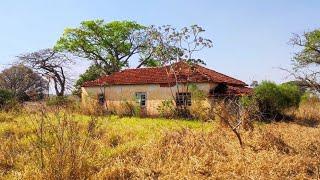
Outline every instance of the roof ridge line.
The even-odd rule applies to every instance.
[[[198,64],[195,64],[198,66],[207,70],[212,71],[219,74],[223,76],[225,76],[232,79],[239,81],[245,84],[246,86],[247,84],[241,80],[234,78],[230,76],[216,71],[212,69],[207,68]]]
[[[126,70],[139,70],[139,69],[159,69],[164,67],[143,67],[143,68],[127,68],[127,69],[124,69],[118,72],[126,71]],[[165,67],[165,66],[164,66]]]

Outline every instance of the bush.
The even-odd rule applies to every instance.
[[[282,116],[282,112],[287,108],[292,107],[296,107],[299,105],[301,98],[302,94],[298,87],[295,85],[288,84],[284,84],[278,85],[273,82],[268,81],[264,81],[258,86],[254,89],[254,99],[256,99],[259,109],[265,118],[278,118]]]
[[[302,94],[302,93],[298,86],[294,85],[286,84],[282,84],[277,87],[279,88],[281,95],[281,100],[280,98],[281,107],[285,108],[292,107],[298,107],[299,104],[301,100]]]
[[[10,92],[10,91],[2,89],[0,89],[0,107],[3,108],[8,105],[12,102],[14,101],[14,97],[13,93]]]
[[[244,122],[245,129],[247,129],[251,127],[250,125],[252,121],[259,120],[261,119],[261,114],[258,103],[255,97],[253,96],[242,96],[240,99],[240,105],[242,108],[241,115]]]
[[[175,110],[175,105],[173,101],[169,100],[166,100],[162,101],[160,105],[157,107],[157,111],[159,112],[161,117],[170,118],[174,117],[176,113]]]
[[[105,106],[102,106],[99,102],[92,100],[87,100],[85,104],[81,103],[79,110],[78,108],[79,112],[78,113],[87,115],[98,116],[105,115],[107,113],[106,110]]]
[[[145,115],[143,114],[141,109],[140,106],[139,107],[136,103],[128,102],[130,101],[125,101],[120,104],[120,108],[118,108],[122,110],[116,113],[120,113],[118,114],[122,116],[139,117]]]
[[[192,95],[192,105],[190,109],[191,117],[202,121],[207,121],[212,119],[212,115],[210,111],[211,107],[210,108],[210,103],[205,92],[204,91],[199,89],[196,84],[190,84],[189,87],[190,91]]]
[[[28,97],[28,94],[24,92],[20,92],[15,95],[15,96],[17,100],[17,101],[22,102],[30,101],[31,99],[29,95]]]

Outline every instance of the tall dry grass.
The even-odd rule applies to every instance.
[[[106,167],[93,176],[96,178],[119,179],[155,179],[159,178],[166,179],[205,179],[209,178],[228,179],[289,179],[293,178],[298,179],[310,179],[319,177],[319,172],[320,164],[319,160],[320,150],[319,129],[313,129],[293,124],[280,123],[278,124],[269,124],[253,133],[245,135],[245,148],[240,148],[234,136],[227,129],[217,129],[209,133],[197,132],[187,129],[174,132],[166,132],[158,142],[152,146],[140,149],[136,149],[108,160]]]
[[[307,100],[302,102],[301,101],[299,108],[295,110],[293,114],[295,118],[295,121],[300,124],[303,125],[314,127],[318,126],[320,123],[320,100],[317,98],[311,98]]]
[[[310,103],[301,106],[295,113],[297,120],[290,122],[276,122],[267,124],[259,122],[254,123],[254,131],[241,131],[244,146],[241,148],[236,137],[229,129],[216,121],[210,122],[154,119],[122,118],[114,116],[96,116],[94,109],[86,113],[90,116],[79,115],[68,110],[54,109],[37,111],[25,113],[0,113],[0,177],[4,179],[159,179],[296,179],[315,179],[320,177],[320,126],[310,126],[299,122],[310,118],[318,120],[317,110],[307,107]]]

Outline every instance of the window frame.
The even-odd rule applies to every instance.
[[[145,92],[137,92],[135,93],[136,101],[139,105],[141,107],[146,107],[147,105],[147,93]],[[142,98],[143,97],[145,98]]]
[[[176,95],[176,106],[192,106],[192,97],[191,92],[177,92]]]
[[[104,105],[106,101],[105,95],[103,93],[99,93],[98,96],[98,102],[100,105]]]

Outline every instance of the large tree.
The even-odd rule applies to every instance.
[[[4,70],[0,73],[0,88],[8,90],[12,92],[14,96],[18,98],[18,100],[22,101],[35,98],[37,99],[43,97],[44,94],[47,89],[47,81],[42,77],[31,69],[22,65],[16,65]]]
[[[51,49],[45,49],[35,52],[29,53],[21,55],[17,58],[19,58],[21,63],[37,72],[39,74],[46,78],[51,82],[53,82],[54,89],[57,96],[64,96],[66,90],[69,88],[71,81],[67,74],[67,70],[72,62],[73,64],[73,60],[69,58],[70,57],[66,54],[57,52]]]
[[[296,34],[294,35],[290,42],[295,46],[299,48],[299,51],[295,55],[293,59],[294,65],[294,71],[290,72],[296,79],[300,80],[309,86],[313,90],[320,93],[320,68],[319,70],[320,64],[320,29],[316,29],[316,30],[304,33],[300,35]]]
[[[119,71],[123,68],[129,66],[129,59],[133,56],[142,52],[145,44],[146,35],[144,31],[145,27],[135,22],[129,21],[114,21],[106,24],[103,20],[93,20],[89,21],[83,21],[79,28],[66,28],[62,36],[55,45],[55,50],[62,51],[67,51],[77,56],[88,59],[94,62],[96,66],[98,66],[104,70],[105,74],[110,74]],[[145,58],[150,57],[146,54],[140,61],[143,63],[139,66],[151,64]]]

